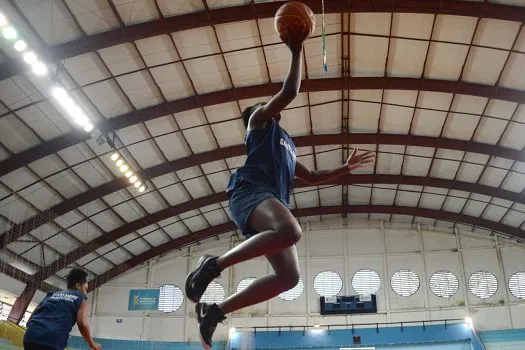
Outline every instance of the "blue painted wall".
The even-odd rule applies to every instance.
[[[438,343],[448,343],[451,349],[470,349],[470,343],[471,331],[463,324],[451,324],[446,327],[442,325],[429,326],[391,327],[379,328],[378,332],[375,328],[361,328],[353,330],[333,330],[329,332],[325,330],[289,331],[281,333],[274,331],[252,333],[238,332],[231,337],[229,347],[231,349],[241,349],[244,343],[254,345],[258,348],[275,348],[282,347],[307,348],[339,349],[341,347],[350,347],[353,343],[353,336],[361,336],[361,346],[390,347],[395,345],[402,349],[409,348],[405,345],[416,345]],[[410,347],[414,350],[419,347]]]
[[[479,336],[486,347],[487,350],[525,350],[525,329],[515,329],[513,330],[506,330],[496,331],[480,332]]]
[[[229,343],[219,342],[214,343],[214,349],[241,349],[245,344],[250,343],[252,348],[256,347],[260,349],[270,348],[297,349],[316,349],[337,350],[341,347],[352,347],[352,336],[361,336],[361,346],[374,346],[378,349],[403,350],[482,350],[481,344],[471,343],[472,332],[463,324],[450,324],[447,327],[443,325],[402,327],[398,326],[379,328],[378,332],[375,328],[356,328],[353,333],[352,330],[333,330],[329,332],[324,329],[303,331],[284,331],[280,334],[276,331],[262,331],[255,333],[236,332],[232,337]],[[104,339],[97,339],[104,349],[119,350],[193,350],[202,349],[200,343],[142,341],[135,341]],[[482,339],[525,339],[525,331],[517,332],[499,334],[488,332],[481,334]],[[82,337],[71,337],[69,347],[75,349],[88,349]]]
[[[96,342],[102,345],[102,350],[153,350],[202,350],[202,346],[200,343],[188,342],[172,342],[150,341],[115,340],[111,339],[96,339]],[[90,349],[82,337],[72,336],[69,341],[68,347],[72,349]],[[216,342],[213,347],[213,349],[225,349],[226,344],[223,342]]]

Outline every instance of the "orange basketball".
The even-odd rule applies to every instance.
[[[285,43],[288,39],[288,33],[287,28],[291,25],[298,25],[303,27],[307,37],[313,34],[315,27],[315,17],[313,11],[306,5],[297,1],[291,1],[293,2],[288,2],[281,6],[276,13],[275,18],[275,28],[281,38]]]

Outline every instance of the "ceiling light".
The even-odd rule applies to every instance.
[[[10,40],[16,39],[17,38],[17,34],[16,30],[12,27],[7,27],[2,30],[2,33],[5,39]]]
[[[27,48],[27,44],[22,40],[17,40],[14,45],[14,49],[18,52],[22,52],[23,51]]]
[[[94,128],[94,126],[90,123],[88,123],[88,124],[84,126],[84,130],[87,132],[91,132]]]
[[[0,14],[0,26],[6,26],[8,23],[7,19],[1,12]]]
[[[130,170],[131,171],[126,172],[125,176],[128,178],[132,176],[133,174],[134,173]]]
[[[138,181],[134,183],[134,187],[137,188],[138,188],[143,184],[139,181]]]
[[[73,105],[68,111],[75,121],[75,122],[81,126],[84,126],[89,123],[89,119],[79,107],[75,105]]]
[[[54,87],[52,90],[52,94],[56,99],[60,101],[63,99],[68,97],[67,91],[61,87]]]
[[[145,186],[141,186],[141,187],[137,190],[141,193],[145,191]]]
[[[35,53],[31,51],[26,53],[23,56],[24,61],[29,64],[32,64],[37,62],[37,57]]]
[[[468,329],[473,329],[473,321],[471,317],[466,317],[465,319],[465,323],[466,327],[470,328]]]
[[[321,326],[318,324],[314,324],[313,326],[314,328],[318,328]]]
[[[45,75],[48,71],[47,67],[44,63],[40,62],[37,62],[32,65],[32,69],[35,74],[41,76]]]
[[[116,162],[116,166],[119,167],[125,162],[121,159],[118,159]]]
[[[127,164],[123,164],[120,168],[120,171],[123,173],[127,172],[129,170],[129,166]]]
[[[112,154],[110,159],[113,161],[115,161],[119,158],[119,154],[115,152],[115,153]]]
[[[229,336],[230,338],[234,335],[236,331],[235,327],[231,327],[233,328],[230,328],[229,332]]]
[[[137,176],[133,175],[135,176],[131,176],[129,180],[130,182],[130,183],[134,184],[138,179]]]

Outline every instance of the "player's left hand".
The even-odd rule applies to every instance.
[[[349,171],[359,168],[366,167],[370,163],[374,163],[376,156],[376,152],[372,151],[367,151],[360,153],[359,152],[358,148],[354,148],[351,153],[347,160],[346,164]]]

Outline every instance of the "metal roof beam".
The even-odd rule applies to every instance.
[[[227,200],[225,192],[215,194],[191,200],[159,211],[123,225],[97,238],[74,250],[47,266],[35,275],[35,280],[44,280],[86,255],[130,233],[180,214],[206,206],[219,203]],[[380,175],[349,175],[336,181],[326,183],[343,185],[360,184],[376,184],[385,183],[440,187],[484,194],[491,196],[513,196],[508,198],[518,198],[519,194],[499,189],[472,183],[459,182],[450,180],[424,177]],[[478,226],[484,226],[495,231],[499,231],[525,239],[524,231],[484,219],[479,219]],[[472,224],[475,217],[465,216],[469,220],[449,220],[453,221],[460,221]],[[442,211],[442,217],[460,218],[464,216],[449,216],[450,213]],[[304,209],[297,209],[296,213],[304,213]],[[310,185],[298,183],[298,187]]]
[[[247,5],[213,9],[189,13],[128,26],[123,30],[119,28],[54,46],[49,49],[56,60],[62,60],[115,45],[155,36],[174,33],[179,31],[220,24],[273,17],[278,8],[283,4],[279,2],[267,2]],[[488,18],[520,22],[525,20],[525,8],[520,6],[513,6],[487,2],[471,2],[444,0],[396,0],[354,1],[325,0],[325,13],[332,13],[353,12],[351,13],[368,12],[425,13]],[[22,65],[5,63],[0,65],[0,80],[6,79],[23,71],[26,67]],[[302,0],[317,14],[321,13],[321,3],[317,0]]]
[[[316,207],[312,208],[296,209],[292,211],[295,217],[300,217],[320,215],[340,214],[344,212],[351,213],[365,213],[388,214],[407,215],[411,216],[432,218],[432,219],[466,223],[471,225],[480,226],[496,231],[502,232],[525,238],[525,231],[499,223],[476,217],[455,213],[429,209],[409,207],[390,206],[378,205],[350,205],[344,206]],[[98,288],[123,273],[155,257],[190,245],[205,239],[236,229],[233,223],[230,222],[215,226],[169,241],[126,261],[120,265],[100,275],[94,280],[90,282],[90,288]]]
[[[343,144],[378,144],[401,145],[438,148],[477,153],[525,162],[525,153],[520,151],[493,145],[466,141],[424,136],[389,134],[358,134],[311,135],[295,137],[294,141],[297,147]],[[0,237],[0,247],[4,246],[52,220],[74,209],[126,187],[130,186],[129,182],[125,177],[107,183],[80,194],[54,206],[12,227]],[[190,156],[152,167],[139,174],[141,178],[152,178],[183,169],[198,165],[245,154],[245,145],[237,145]],[[457,185],[450,181],[442,187],[449,188],[456,186],[463,187],[465,191],[479,193],[495,191],[493,196],[504,199],[525,204],[525,198],[512,192],[480,185],[474,189],[471,184],[464,182],[458,182]],[[387,183],[404,183],[402,178],[390,177],[395,181]],[[376,181],[380,178],[388,180],[379,176],[369,181]],[[416,177],[409,177],[411,181],[418,181]],[[353,179],[358,179],[354,175]]]
[[[519,103],[525,102],[525,91],[472,83],[430,79],[383,77],[342,78],[314,79],[302,81],[301,92],[310,92],[333,91],[348,89],[352,90],[373,89],[429,91],[462,94],[504,100]],[[258,85],[218,91],[200,95],[188,97],[159,104],[111,118],[98,127],[108,131],[112,131],[165,116],[169,114],[179,113],[193,109],[240,100],[273,95],[281,88],[282,83],[268,83]],[[5,160],[0,163],[0,177],[23,166],[64,149],[88,140],[90,137],[86,132],[74,131],[43,143],[15,155]]]

